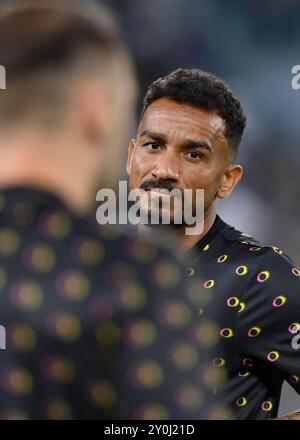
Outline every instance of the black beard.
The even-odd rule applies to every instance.
[[[182,189],[174,187],[173,183],[170,179],[166,180],[158,179],[152,179],[142,183],[139,188],[147,191],[154,188],[162,188],[171,191],[176,188],[180,190],[182,194],[183,205],[184,203],[184,192]],[[174,222],[174,218],[170,218],[170,224],[165,224],[161,223],[161,213],[159,216],[159,224],[151,224],[151,210],[148,210],[147,215],[147,226],[150,226],[152,228],[162,228],[168,230],[171,228],[175,231],[181,229],[183,226],[187,226],[183,223],[179,224]],[[219,182],[217,182],[215,186],[209,194],[208,200],[205,201],[204,210],[204,216],[206,215],[214,201],[216,200],[219,187]],[[194,207],[192,210],[192,215],[196,217],[196,210]],[[162,206],[162,201],[159,201],[159,210]],[[128,185],[128,193],[130,190],[130,179]],[[129,202],[129,207],[134,204],[134,202]]]
[[[183,192],[180,188],[176,188],[172,179],[167,179],[165,180],[157,178],[153,178],[141,183],[141,184],[139,188],[144,190],[147,191],[155,188],[164,189],[165,189],[171,192],[174,189],[179,189],[183,194]]]

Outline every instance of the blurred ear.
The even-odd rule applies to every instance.
[[[136,141],[135,139],[131,139],[128,146],[128,151],[127,164],[126,169],[128,176],[130,176],[131,170],[131,163],[133,155],[134,150],[136,145]]]
[[[217,195],[220,198],[225,198],[229,197],[240,180],[243,174],[243,169],[241,165],[232,164],[234,165],[229,165],[225,171],[222,177],[221,183],[218,190]]]
[[[79,117],[76,124],[80,124],[82,132],[89,145],[97,145],[97,147],[109,139],[111,130],[111,116],[112,106],[109,97],[109,91],[107,85],[102,84],[98,81],[91,80],[88,84],[85,83],[78,92],[78,103],[77,101]]]

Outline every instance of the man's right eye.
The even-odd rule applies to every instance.
[[[143,146],[150,150],[156,150],[160,149],[161,146],[157,143],[153,142],[147,142],[149,143],[145,143]]]

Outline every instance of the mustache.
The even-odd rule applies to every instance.
[[[146,191],[156,188],[165,189],[171,191],[174,189],[180,190],[183,195],[183,190],[175,187],[173,180],[169,179],[165,179],[165,180],[157,178],[153,178],[148,180],[141,183],[140,188]]]

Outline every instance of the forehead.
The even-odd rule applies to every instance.
[[[204,140],[204,138],[211,141],[216,141],[226,143],[225,133],[226,127],[224,120],[215,112],[208,112],[192,106],[185,104],[178,103],[167,98],[160,98],[152,103],[147,109],[139,125],[139,136],[145,130],[157,131],[166,135],[166,136],[174,134],[179,136]]]

